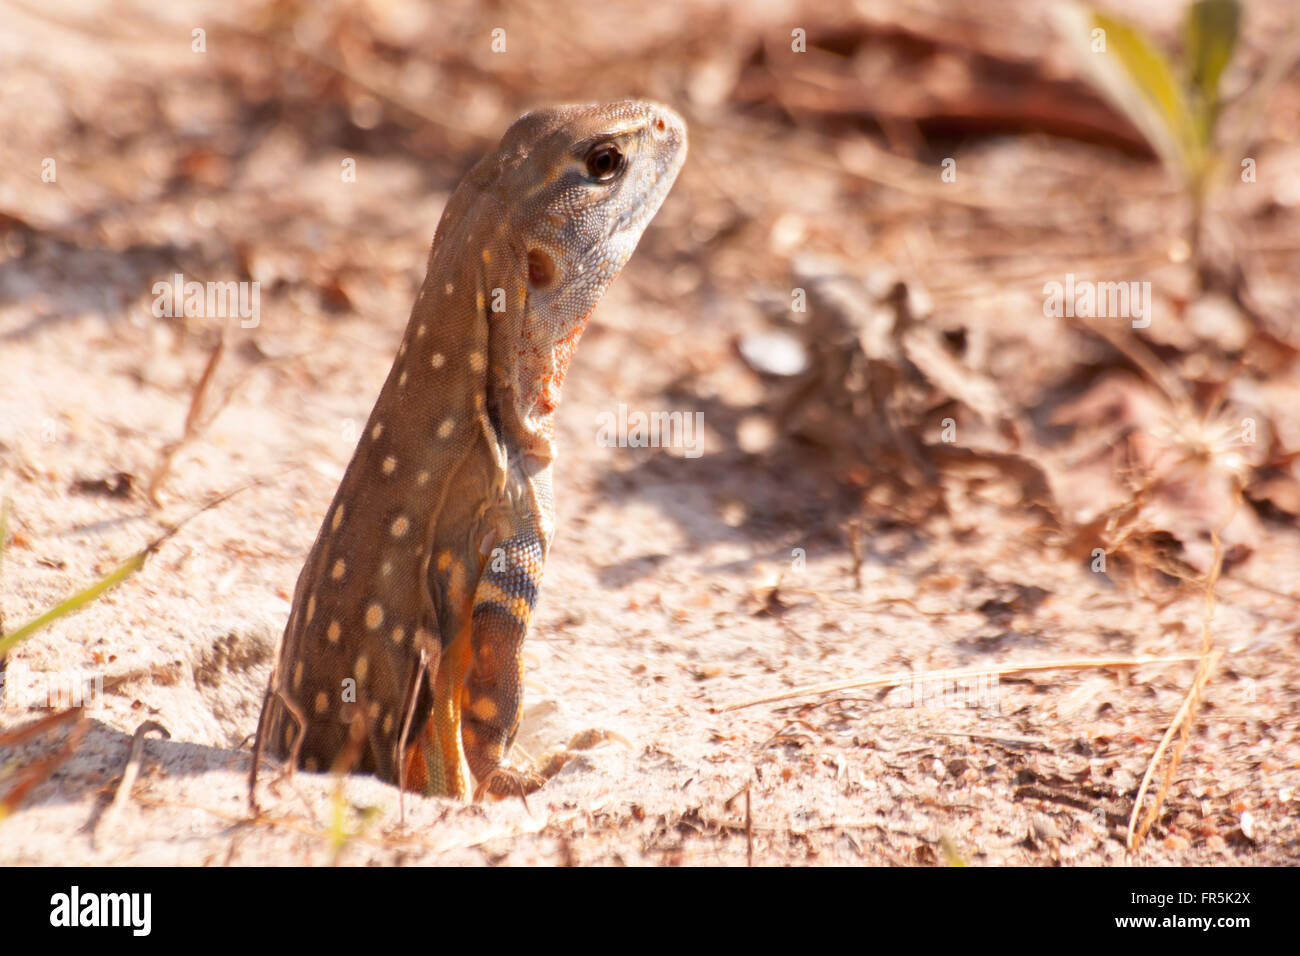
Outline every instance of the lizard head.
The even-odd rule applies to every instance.
[[[522,277],[518,292],[522,308],[506,322],[493,322],[493,353],[497,369],[513,369],[516,411],[526,423],[549,419],[577,341],[599,299],[631,255],[643,231],[669,191],[686,157],[687,139],[684,121],[671,109],[648,101],[626,101],[601,105],[564,106],[528,113],[513,124],[500,143],[493,195],[512,199],[499,207],[498,231],[514,273]]]

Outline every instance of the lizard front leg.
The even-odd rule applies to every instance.
[[[407,755],[407,785],[431,793],[463,797],[469,796],[463,768],[466,763],[478,786],[476,796],[486,792],[501,796],[532,792],[544,781],[538,775],[502,766],[521,721],[524,669],[522,651],[544,568],[546,546],[536,530],[528,526],[492,547],[470,595],[465,583],[464,563],[445,550],[436,558],[432,572],[438,575],[461,623],[442,653],[434,683],[432,713]]]
[[[520,723],[523,699],[523,646],[539,589],[547,549],[538,533],[530,528],[511,537],[494,548],[475,589],[472,621],[471,652],[459,696],[461,708],[461,732],[466,760],[481,792],[502,796],[533,791],[543,780],[534,773],[513,771],[503,765]]]

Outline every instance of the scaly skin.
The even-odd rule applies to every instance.
[[[541,780],[502,767],[521,720],[523,671],[522,649],[554,530],[552,494],[553,418],[566,370],[593,308],[626,261],[675,180],[687,152],[684,122],[658,103],[629,101],[604,105],[566,106],[529,113],[510,126],[497,150],[476,165],[450,199],[438,225],[424,281],[396,359],[298,580],[278,660],[259,721],[257,745],[310,769],[358,769],[427,793],[468,797],[467,767],[480,792],[505,793],[533,789]]]

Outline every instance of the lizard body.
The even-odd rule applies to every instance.
[[[424,280],[394,363],[298,580],[281,648],[259,721],[253,776],[262,746],[309,769],[359,769],[426,793],[469,796],[466,766],[479,791],[502,792],[513,778],[503,766],[522,711],[522,648],[554,530],[552,496],[553,418],[565,372],[593,308],[626,261],[675,179],[686,155],[686,126],[674,112],[653,102],[624,102],[538,110],[515,121],[494,152],[477,163],[449,200],[437,227]]]

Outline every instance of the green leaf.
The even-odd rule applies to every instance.
[[[1184,26],[1187,86],[1195,102],[1198,132],[1204,142],[1209,144],[1212,140],[1219,107],[1218,87],[1222,74],[1230,60],[1238,38],[1240,10],[1237,0],[1198,0],[1189,10]]]
[[[1205,104],[1217,105],[1220,78],[1233,53],[1239,35],[1240,7],[1237,0],[1199,0],[1189,9],[1185,25],[1185,33],[1188,86],[1199,92]]]
[[[1121,21],[1095,11],[1092,17],[1094,25],[1105,31],[1108,57],[1115,57],[1136,96],[1118,94],[1119,103],[1164,159],[1190,182],[1199,176],[1204,160],[1206,141],[1203,137],[1201,124],[1197,122],[1182,85],[1169,59],[1143,32]]]

